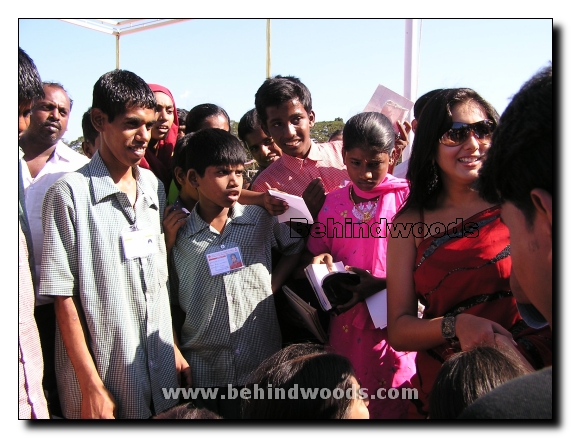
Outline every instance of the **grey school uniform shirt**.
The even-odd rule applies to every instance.
[[[281,336],[271,288],[271,247],[286,255],[302,252],[304,240],[285,223],[279,224],[277,218],[270,215],[260,207],[235,203],[231,210],[222,234],[205,222],[197,213],[197,205],[179,232],[172,254],[175,273],[171,279],[171,301],[179,305],[186,314],[181,333],[180,350],[192,369],[194,387],[210,387],[245,384],[249,373],[256,369],[261,362],[281,348]],[[211,275],[206,255],[211,253],[230,249],[238,246],[244,268],[217,275]]]
[[[58,180],[47,192],[42,211],[42,219],[45,237],[42,258],[40,294],[56,296],[79,296],[87,326],[87,342],[100,378],[118,403],[118,418],[147,418],[151,416],[151,399],[157,414],[176,404],[176,400],[165,400],[162,388],[177,388],[177,384],[170,308],[165,244],[161,228],[165,197],[162,185],[150,171],[139,168],[137,179],[137,198],[134,209],[126,195],[117,188],[97,152],[90,163]],[[62,408],[65,418],[79,418],[81,410],[81,393],[73,367],[67,355],[59,330],[56,331],[56,370]],[[125,259],[120,236],[125,229],[134,224],[140,229],[151,230],[158,240],[158,252],[142,258]]]

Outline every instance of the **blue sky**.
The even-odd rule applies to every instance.
[[[215,103],[225,108],[233,120],[237,120],[254,105],[254,94],[265,78],[266,40],[266,19],[195,19],[169,26],[124,36],[121,40],[121,68],[133,71],[148,82],[164,85],[173,93],[177,106],[189,109],[200,103]],[[345,120],[363,110],[378,85],[382,84],[400,94],[404,94],[404,19],[311,19],[297,20],[275,19],[271,22],[272,74],[295,75],[311,89],[317,121],[341,117]],[[491,102],[500,113],[523,82],[552,59],[552,20],[493,19],[481,20],[423,19],[421,31],[418,96],[435,88],[467,86],[474,89]],[[72,140],[81,135],[81,116],[91,104],[92,85],[102,74],[115,68],[115,37],[54,19],[21,19],[19,23],[19,44],[34,60],[43,79],[61,82],[75,101],[65,139]]]

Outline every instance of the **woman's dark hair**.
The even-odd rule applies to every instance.
[[[422,117],[418,120],[418,124],[414,139],[406,177],[410,184],[410,194],[397,216],[410,208],[423,209],[434,209],[439,195],[442,190],[442,180],[439,167],[435,161],[441,136],[452,126],[453,121],[451,111],[457,105],[472,101],[478,105],[486,115],[487,119],[492,120],[497,124],[499,115],[493,106],[472,89],[466,88],[454,88],[452,89],[445,89],[436,94],[429,99],[422,111]],[[434,177],[435,168],[438,175],[438,181],[435,187],[430,187]]]
[[[255,106],[257,114],[262,126],[267,125],[267,117],[266,108],[271,107],[277,107],[290,100],[297,99],[301,103],[308,115],[312,110],[312,98],[308,88],[297,78],[293,76],[284,76],[278,75],[274,77],[266,79],[255,95]]]
[[[202,178],[208,166],[235,165],[244,164],[247,160],[247,155],[242,145],[238,139],[227,131],[215,128],[208,128],[197,131],[192,135],[187,135],[178,141],[187,141],[184,152],[186,156],[186,169],[194,169]]]
[[[97,108],[107,115],[109,123],[114,121],[115,117],[126,113],[128,108],[138,107],[156,110],[155,109],[157,105],[154,93],[146,82],[141,78],[135,74],[129,71],[116,69],[101,76],[95,84],[93,90],[93,99],[92,108]]]
[[[346,357],[324,351],[322,346],[307,344],[293,344],[276,353],[261,364],[251,375],[246,386],[251,392],[252,398],[242,400],[242,413],[244,419],[261,419],[296,420],[341,419],[346,416],[354,398],[345,396],[352,393],[352,379],[355,375],[352,365]],[[312,397],[302,397],[302,391],[315,390],[320,391]],[[328,393],[329,397],[322,397],[321,392]],[[272,390],[272,398],[267,397]],[[263,392],[264,398],[259,397]]]
[[[221,107],[214,104],[207,103],[205,104],[201,104],[194,107],[188,112],[185,122],[185,133],[187,134],[195,132],[201,129],[201,126],[205,119],[214,116],[222,116],[227,119],[229,128],[232,125],[228,113]]]
[[[378,153],[387,153],[390,157],[394,148],[395,136],[391,121],[384,115],[378,112],[363,112],[352,117],[348,120],[343,129],[343,148],[348,151],[358,147]]]
[[[444,362],[437,375],[429,397],[429,419],[456,419],[463,410],[477,399],[503,383],[528,373],[517,357],[509,356],[493,346],[480,346],[467,351],[460,352],[452,356]]]

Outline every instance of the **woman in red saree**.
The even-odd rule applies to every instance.
[[[528,328],[519,314],[509,284],[511,265],[509,231],[501,221],[499,208],[484,201],[473,187],[490,144],[491,136],[499,116],[492,106],[471,89],[445,89],[437,94],[427,103],[418,125],[407,175],[411,190],[408,200],[393,221],[387,256],[388,328],[389,341],[396,350],[417,351],[416,363],[417,373],[410,381],[418,391],[418,400],[412,400],[409,418],[425,418],[428,412],[428,398],[437,372],[446,358],[455,352],[483,344],[496,345],[505,341],[536,369],[551,364],[551,333],[548,327],[540,330]],[[423,317],[419,319],[417,313],[418,300],[425,306]]]

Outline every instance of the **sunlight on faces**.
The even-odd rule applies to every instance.
[[[28,127],[30,123],[30,117],[32,105],[32,101],[27,101],[29,102],[24,102],[18,105],[18,136],[20,137],[22,134]]]
[[[34,103],[30,117],[30,122],[29,129],[34,131],[34,134],[43,139],[49,140],[50,143],[54,144],[63,136],[67,129],[70,111],[70,101],[66,92],[59,87],[51,86],[44,86],[45,98]]]
[[[245,136],[245,141],[252,155],[261,168],[264,169],[272,163],[280,158],[282,154],[282,150],[277,146],[271,137],[267,136],[261,128],[256,128],[250,133]]]
[[[481,166],[486,153],[490,145],[480,145],[472,133],[463,143],[456,146],[446,146],[440,143],[437,150],[436,162],[440,168],[444,183],[448,180],[454,180],[464,184],[471,184],[478,176],[478,171]],[[453,122],[470,124],[487,119],[485,111],[474,101],[465,102],[457,104],[451,111]]]
[[[271,106],[266,108],[267,122],[267,130],[272,138],[285,154],[298,158],[304,158],[309,152],[311,145],[310,129],[314,126],[315,119],[315,115],[313,111],[308,114],[302,104],[296,98],[285,102],[279,106]]]
[[[199,129],[215,128],[224,130],[230,133],[230,127],[227,118],[221,114],[217,114],[219,115],[215,115],[205,118],[201,124]]]
[[[215,206],[223,208],[230,208],[238,201],[243,183],[244,167],[243,163],[238,165],[229,165],[209,166],[205,168],[204,176],[201,177],[193,168],[188,171],[188,179],[198,189],[199,197],[199,201],[202,206],[210,207]]]
[[[131,167],[139,164],[145,153],[149,141],[151,137],[151,130],[156,121],[154,109],[138,107],[131,107],[123,114],[116,116],[113,122],[109,122],[107,115],[97,108],[92,108],[92,122],[94,126],[100,133],[99,138],[101,138],[100,154],[106,163],[112,162],[121,167]]]
[[[174,104],[171,98],[163,92],[155,91],[154,93],[157,103],[156,112],[157,110],[156,118],[158,119],[152,129],[152,139],[159,140],[165,139],[174,121]]]
[[[373,151],[368,151],[360,147],[355,147],[348,151],[343,148],[343,160],[350,178],[353,183],[360,189],[364,191],[369,191],[376,187],[386,177],[391,160],[387,153],[381,153]]]

